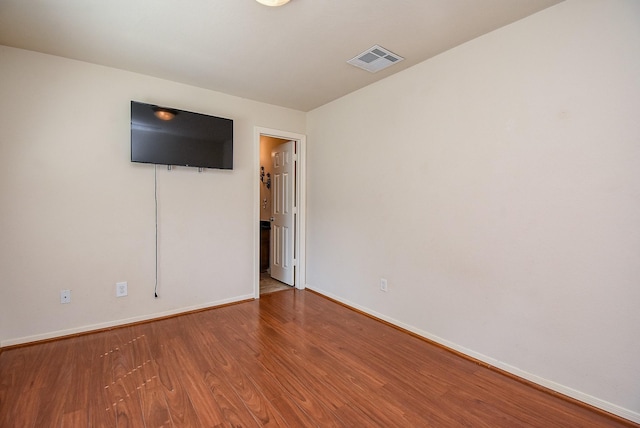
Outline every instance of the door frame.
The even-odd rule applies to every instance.
[[[306,288],[306,256],[305,252],[306,244],[306,184],[305,180],[306,172],[306,135],[280,130],[261,127],[254,127],[254,153],[253,174],[254,188],[253,203],[254,253],[253,262],[254,296],[257,300],[260,296],[260,216],[260,137],[265,136],[296,141],[297,164],[295,178],[295,183],[297,206],[297,211],[294,223],[295,239],[294,244],[296,251],[296,261],[294,279],[295,287],[301,290]]]

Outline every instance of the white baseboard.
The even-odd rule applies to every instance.
[[[365,307],[308,284],[306,284],[306,288],[370,315],[451,349],[539,385],[605,411],[636,423],[640,423],[640,413],[635,412],[568,387],[530,373],[490,357],[474,351],[412,326],[404,323]]]
[[[11,339],[0,342],[0,348],[51,339],[99,330],[121,326],[128,324],[156,319],[209,308],[250,299],[254,299],[253,292],[252,294],[211,302],[204,304],[174,309],[172,310],[135,317],[122,319],[68,329],[49,332],[41,334]]]

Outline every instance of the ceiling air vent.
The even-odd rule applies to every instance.
[[[347,62],[350,64],[368,71],[374,73],[394,64],[405,59],[377,45],[374,46],[358,55]]]

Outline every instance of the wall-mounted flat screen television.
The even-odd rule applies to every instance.
[[[203,168],[233,169],[233,120],[133,101],[131,101],[131,162],[137,162],[166,165],[198,167]]]

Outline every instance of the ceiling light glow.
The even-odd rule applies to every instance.
[[[175,110],[159,107],[155,107],[154,109],[153,107],[154,114],[157,118],[164,121],[168,121],[173,119],[177,113]]]
[[[274,7],[275,6],[281,6],[289,2],[291,0],[255,0],[262,4],[268,6]]]

